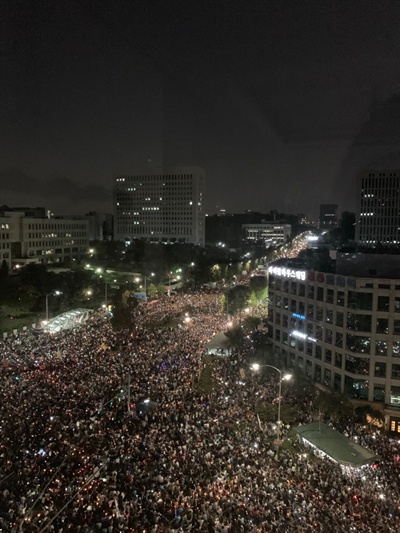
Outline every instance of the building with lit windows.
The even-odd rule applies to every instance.
[[[400,246],[400,170],[389,170],[387,171],[368,171],[361,179],[361,191],[358,215],[356,225],[356,242],[363,246],[370,247],[374,247],[380,244],[386,246]]]
[[[268,331],[276,357],[285,367],[298,369],[312,380],[348,395],[353,398],[374,403],[384,410],[387,427],[392,431],[400,433],[400,279],[366,278],[340,274],[301,270],[279,262],[269,266],[269,302]]]
[[[11,265],[11,250],[10,229],[10,225],[8,220],[4,217],[0,217],[0,266],[5,260],[10,269]]]
[[[244,239],[249,242],[259,243],[261,242],[265,245],[270,245],[285,244],[291,236],[292,228],[290,224],[282,224],[275,222],[264,222],[256,224],[243,224],[242,228],[245,234]]]
[[[326,229],[330,230],[338,227],[338,219],[339,221],[338,212],[338,204],[320,204],[319,227],[321,229]]]
[[[60,218],[54,218],[30,216],[26,216],[24,211],[13,210],[0,212],[0,260],[5,259],[10,268],[16,263],[22,264],[29,263],[58,263],[83,259],[88,249],[88,222],[84,220],[75,220]]]
[[[190,243],[201,246],[205,245],[205,215],[204,210],[205,176],[204,170],[198,167],[176,167],[172,168],[152,169],[130,175],[119,175],[114,178],[114,238],[128,243],[134,239],[143,239],[150,242],[171,243]]]

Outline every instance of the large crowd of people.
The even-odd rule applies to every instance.
[[[191,531],[197,533],[374,532],[400,532],[399,491],[399,446],[397,441],[347,421],[341,429],[381,456],[378,467],[347,471],[331,461],[315,459],[298,446],[276,448],[274,424],[256,420],[254,402],[273,403],[277,395],[277,377],[269,375],[252,377],[249,368],[251,344],[212,365],[213,390],[205,392],[199,386],[205,348],[213,335],[227,328],[217,294],[201,291],[165,298],[154,304],[141,303],[137,308],[134,331],[113,332],[107,314],[96,312],[84,326],[52,336],[43,335],[36,338],[28,334],[10,338],[0,343],[0,531],[4,533],[80,532],[92,533]],[[288,386],[283,389],[285,402],[298,408],[298,422],[310,421],[309,402],[299,403],[293,390]]]

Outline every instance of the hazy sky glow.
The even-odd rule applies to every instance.
[[[114,173],[133,172],[135,167],[149,164],[200,165],[207,170],[207,210],[213,213],[218,206],[234,212],[250,209],[265,211],[275,208],[286,211],[317,213],[319,202],[339,202],[340,210],[354,208],[352,178],[359,169],[389,158],[398,168],[400,99],[400,3],[385,1],[253,1],[179,2],[122,0],[85,2],[78,0],[41,0],[37,2],[6,0],[0,4],[2,54],[0,60],[1,135],[0,170],[2,202],[11,205],[44,205],[59,214],[111,209],[111,178]]]

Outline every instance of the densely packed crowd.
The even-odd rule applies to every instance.
[[[249,354],[246,348],[215,365],[212,378],[215,386],[209,394],[200,391],[198,383],[205,346],[213,335],[225,329],[226,321],[215,293],[198,292],[164,299],[153,305],[141,303],[136,311],[136,326],[133,333],[112,331],[107,315],[95,314],[83,327],[51,337],[44,335],[38,338],[27,335],[5,340],[0,347],[0,530],[5,532],[159,532],[184,531],[217,533],[296,532],[400,532],[398,457],[398,443],[349,423],[343,429],[382,456],[378,471],[369,467],[360,473],[347,473],[332,462],[312,459],[301,449],[281,450],[278,455],[273,441],[274,427],[270,424],[258,423],[254,413],[255,401],[276,401],[277,383],[273,376],[251,378],[247,369]],[[298,405],[299,421],[309,421],[308,404]],[[296,406],[295,393],[287,386],[284,401]]]

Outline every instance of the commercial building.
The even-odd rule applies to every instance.
[[[274,222],[261,222],[263,223],[251,224],[243,224],[242,229],[245,235],[244,239],[249,242],[260,243],[264,245],[274,245],[286,243],[290,237],[292,232],[292,228],[290,224],[285,224]]]
[[[5,219],[4,217],[0,217],[0,264],[2,264],[4,260],[10,268],[11,264],[11,248],[10,231],[10,227],[9,220]]]
[[[58,263],[75,260],[79,260],[84,257],[88,249],[88,222],[83,220],[75,220],[60,218],[50,218],[25,215],[30,211],[5,210],[0,212],[0,260],[5,259],[10,268],[16,263],[23,264],[32,262],[37,263]],[[35,214],[42,214],[40,211]]]
[[[113,216],[112,214],[97,212],[90,212],[84,215],[71,215],[67,217],[74,220],[88,220],[88,238],[89,242],[95,241],[112,240],[113,236]]]
[[[336,228],[338,225],[338,204],[320,204],[319,227],[321,229],[328,229],[328,230]]]
[[[356,242],[365,247],[374,247],[380,244],[386,246],[400,246],[400,170],[386,170],[384,171],[368,171],[361,178],[359,210],[356,225]]]
[[[151,242],[172,243],[190,243],[201,246],[205,246],[205,215],[204,210],[205,176],[204,170],[198,167],[175,167],[140,171],[130,175],[119,175],[114,178],[114,238],[128,243],[134,239],[143,239]]]
[[[387,279],[372,277],[357,277],[335,273],[308,271],[276,263],[269,267],[269,312],[268,321],[269,333],[276,356],[284,366],[297,368],[312,380],[358,399],[378,404],[384,410],[387,426],[392,431],[400,433],[400,279]]]

